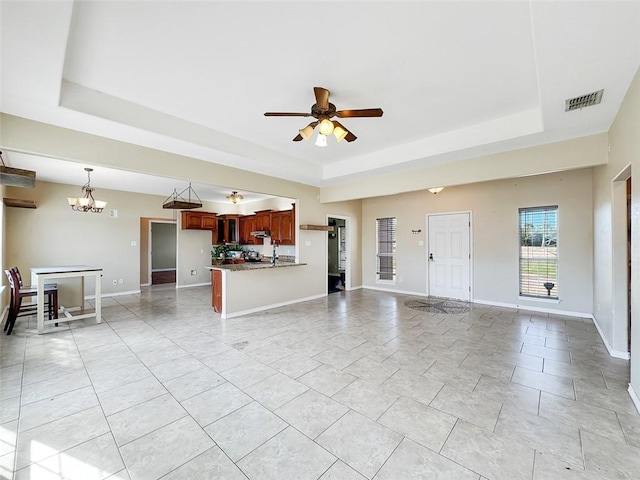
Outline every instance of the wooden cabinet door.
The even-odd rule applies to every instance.
[[[222,309],[222,272],[219,270],[212,270],[212,304],[213,308],[216,313],[221,313]]]
[[[231,216],[225,216],[226,229],[225,242],[228,243],[237,244],[239,241],[239,215],[235,215]]]
[[[251,245],[255,244],[255,240],[251,233],[254,229],[255,221],[255,216],[251,215],[243,216],[239,218],[240,244],[245,245]]]
[[[280,244],[285,245],[295,245],[295,222],[294,211],[294,210],[281,212],[280,217]]]
[[[218,245],[223,245],[225,242],[225,229],[226,223],[224,218],[222,217],[217,217],[216,221],[216,225],[217,224],[215,233],[216,241],[215,243]]]
[[[281,245],[281,233],[282,217],[281,212],[272,212],[270,216],[270,228],[271,244],[276,244]]]
[[[182,211],[182,229],[201,229],[201,220],[202,212]]]
[[[271,228],[270,220],[270,216],[272,212],[270,210],[261,211],[255,212],[255,222],[254,231],[265,231],[269,232]]]
[[[217,226],[217,223],[216,214],[206,213],[201,216],[201,229],[210,230],[215,230]]]

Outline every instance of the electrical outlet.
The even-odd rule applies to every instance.
[[[191,272],[190,272],[192,276],[198,275],[197,274],[197,270],[193,269],[195,270],[191,270]]]
[[[120,278],[118,281],[118,284],[124,284],[124,279]]]
[[[117,281],[115,278],[112,282],[113,285],[117,285]]]

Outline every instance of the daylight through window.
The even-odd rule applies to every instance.
[[[387,218],[378,218],[376,221],[377,255],[377,280],[381,282],[394,282],[396,275],[396,217],[389,217]]]
[[[519,215],[520,281],[520,295],[558,299],[558,206],[552,206],[542,207],[526,208],[519,209]]]

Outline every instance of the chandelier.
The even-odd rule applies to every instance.
[[[67,197],[68,203],[74,211],[83,212],[101,213],[106,206],[107,202],[94,199],[93,195],[94,189],[90,184],[90,175],[93,170],[92,168],[84,168],[88,176],[88,181],[82,188],[83,196],[75,198]]]
[[[229,195],[225,197],[233,203],[233,204],[237,204],[239,201],[243,200],[244,197],[236,192],[238,191],[234,191]]]

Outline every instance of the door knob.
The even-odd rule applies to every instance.
[[[431,253],[429,253],[429,260],[431,261],[435,260],[433,258],[433,254]]]

